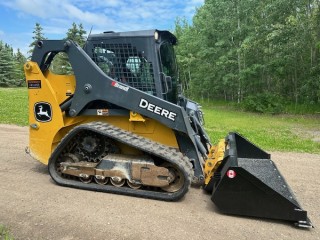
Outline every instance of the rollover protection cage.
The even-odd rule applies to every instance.
[[[230,133],[226,138],[227,145],[224,159],[208,185],[213,190],[211,199],[220,210],[225,213],[230,214],[285,220],[294,222],[295,226],[309,228],[313,226],[307,216],[307,212],[303,210],[289,186],[275,164],[270,158],[270,155],[237,133]]]

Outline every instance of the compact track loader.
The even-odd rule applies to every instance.
[[[182,96],[179,90],[176,64],[173,47],[176,43],[176,37],[167,31],[149,30],[128,32],[106,32],[102,34],[90,35],[83,49],[70,40],[40,40],[35,47],[31,60],[25,64],[25,72],[29,95],[29,113],[30,131],[29,152],[34,158],[47,165],[51,176],[56,183],[63,186],[163,200],[174,201],[183,197],[192,183],[200,185],[208,192],[212,194],[212,200],[223,213],[270,218],[290,221],[301,227],[313,227],[309,219],[268,154],[237,133],[230,133],[214,147],[203,127],[204,122],[202,112],[198,104]]]

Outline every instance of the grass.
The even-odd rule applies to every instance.
[[[313,105],[300,104],[296,105],[292,104],[290,105],[286,105],[285,107],[285,111],[286,113],[299,114],[319,114],[320,117],[320,104],[311,104]]]
[[[317,134],[320,139],[320,114],[307,115],[299,114],[289,114],[277,115],[257,114],[244,112],[235,108],[234,104],[222,102],[214,102],[212,103],[204,103],[203,108],[205,115],[206,125],[206,129],[211,139],[212,143],[216,143],[220,139],[225,137],[229,131],[234,131],[238,132],[263,149],[269,151],[290,151],[299,152],[320,153],[320,142],[312,141],[313,133]],[[13,124],[24,126],[28,125],[28,105],[27,101],[28,97],[26,88],[0,88],[0,123]],[[299,111],[304,111],[301,106]]]
[[[14,239],[11,235],[6,227],[0,224],[0,239],[3,240],[14,240]]]
[[[272,151],[290,151],[299,152],[320,153],[320,142],[312,141],[313,134],[317,134],[320,139],[320,116],[312,115],[292,115],[287,114],[279,115],[257,114],[236,110],[232,107],[211,104],[211,105],[206,104],[203,108],[205,115],[206,125],[206,129],[213,143],[216,142],[220,139],[225,137],[227,133],[233,131],[238,132],[255,144],[265,150]]]
[[[28,99],[27,88],[0,88],[0,123],[10,124],[14,124],[22,126],[24,126],[28,124]]]

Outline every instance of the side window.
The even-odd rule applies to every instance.
[[[94,60],[101,70],[105,73],[110,76],[112,76],[112,72],[114,67],[115,56],[114,52],[111,51],[107,49],[100,47],[95,47],[94,50]]]
[[[153,78],[151,72],[151,65],[144,57],[134,56],[130,56],[126,62],[126,66],[129,70],[134,76],[136,81],[132,81],[132,84],[139,84],[140,87],[146,87],[148,83],[149,85],[154,83],[153,82]]]
[[[130,44],[105,43],[107,44],[102,43],[93,45],[92,54],[94,62],[99,66],[101,70],[105,72],[107,75],[116,80],[135,88],[153,95],[156,95],[156,91],[152,63],[145,58],[142,53],[137,50],[138,49]]]
[[[137,56],[131,56],[127,59],[126,66],[130,71],[132,73],[136,76],[137,76],[140,70],[140,66],[141,62],[140,58]]]
[[[139,72],[139,73],[142,84],[147,85],[154,84],[153,76],[152,71],[152,66],[150,62],[149,62],[144,58],[143,57],[140,65]]]
[[[50,65],[49,70],[53,73],[57,75],[73,75],[74,73],[67,54],[63,52],[58,52],[54,57]]]
[[[177,73],[176,59],[175,58],[174,51],[172,45],[168,43],[165,43],[161,45],[160,50],[161,57],[161,61],[163,72],[167,75],[172,77],[176,77]]]

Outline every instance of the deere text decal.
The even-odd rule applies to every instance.
[[[172,121],[175,121],[175,118],[177,114],[166,109],[151,103],[146,100],[142,98],[141,98],[140,102],[139,107],[147,110],[161,116],[166,118]]]

